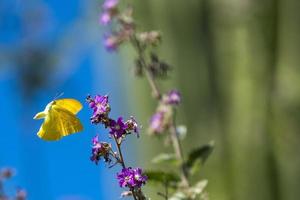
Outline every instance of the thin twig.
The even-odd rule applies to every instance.
[[[170,122],[169,130],[171,137],[172,142],[174,150],[176,154],[177,158],[179,158],[181,162],[181,176],[182,182],[184,187],[189,187],[188,176],[187,169],[186,171],[186,166],[184,161],[184,157],[181,144],[178,136],[175,122],[176,116],[176,110],[174,107],[173,112],[173,118],[171,124]]]
[[[141,45],[136,36],[132,36],[131,38],[131,42],[133,46],[137,52],[142,66],[145,70],[144,71],[147,79],[149,83],[152,90],[152,93],[155,99],[159,100],[161,99],[161,94],[159,89],[156,83],[152,74],[148,69],[145,58],[144,53],[144,49]]]
[[[118,151],[119,156],[120,158],[119,159],[123,169],[125,169],[126,168],[122,153],[121,149],[120,145],[121,146],[118,141],[116,137],[114,135],[114,140],[115,140]]]
[[[113,136],[114,139],[117,147],[119,156],[120,164],[121,164],[123,169],[127,168],[126,167],[122,153],[121,148],[121,142],[120,144],[115,136]],[[134,200],[138,200],[136,196],[136,194],[134,190],[134,188],[130,188],[131,193],[132,191],[132,195],[134,199]]]
[[[165,183],[165,200],[168,200],[168,185],[169,185],[167,180]]]
[[[130,189],[130,190],[132,193],[134,200],[138,200],[137,199],[135,192],[133,188]]]

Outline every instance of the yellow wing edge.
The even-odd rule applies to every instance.
[[[76,114],[81,110],[83,106],[82,105],[78,100],[70,98],[67,98],[63,99],[58,99],[54,101],[57,106],[58,104],[58,106],[67,110],[74,114]]]

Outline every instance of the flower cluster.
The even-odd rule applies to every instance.
[[[162,133],[168,132],[166,140],[171,142],[176,156],[176,160],[181,163],[179,169],[181,172],[180,180],[175,181],[176,190],[173,196],[169,198],[168,189],[168,181],[164,180],[163,175],[159,175],[162,179],[160,182],[166,186],[166,194],[157,193],[165,199],[176,199],[180,193],[180,199],[195,199],[201,192],[203,188],[203,184],[199,186],[191,186],[189,178],[189,169],[186,165],[180,143],[180,139],[184,137],[186,130],[184,126],[176,127],[176,108],[181,102],[181,94],[176,90],[172,90],[165,94],[162,94],[158,85],[155,79],[162,79],[168,77],[171,66],[160,58],[157,54],[153,52],[154,47],[161,42],[161,34],[157,31],[139,32],[132,17],[133,10],[130,6],[123,10],[118,4],[120,0],[104,0],[103,11],[100,18],[100,22],[105,25],[111,24],[112,29],[111,33],[105,35],[104,45],[108,51],[115,51],[125,43],[129,43],[136,52],[136,57],[134,60],[134,72],[136,76],[145,76],[150,84],[153,96],[158,102],[157,108],[150,120],[149,132],[156,135],[162,135]],[[139,133],[137,121],[132,117],[125,122],[121,116],[116,120],[109,118],[108,114],[111,109],[105,109],[98,111],[95,104],[91,104],[91,108],[95,110],[91,119],[92,123],[103,123],[107,129],[108,127],[110,136],[114,138],[117,146],[119,154],[116,158],[122,166],[122,171],[117,174],[117,178],[119,182],[120,187],[125,187],[130,190],[122,193],[121,197],[132,196],[136,200],[147,200],[140,187],[145,184],[147,180],[147,176],[143,175],[142,168],[136,168],[126,167],[122,157],[121,149],[122,139],[132,132]],[[98,155],[102,148],[97,139],[98,146],[93,151],[94,155]],[[99,101],[103,108],[108,108],[108,101]],[[92,157],[94,161],[98,161],[98,157]],[[151,181],[151,173],[149,171],[149,178]],[[90,102],[96,101],[90,98]]]
[[[112,156],[115,156],[114,152],[112,151],[111,144],[104,142],[99,142],[99,137],[97,134],[92,140],[92,153],[91,158],[90,156],[91,161],[95,162],[95,164],[99,164],[98,163],[102,157],[106,163],[110,163],[112,160]]]
[[[172,90],[167,93],[168,94],[163,95],[162,99],[156,111],[152,116],[150,120],[150,124],[149,131],[152,135],[152,133],[157,134],[161,134],[167,130],[171,122],[173,114],[172,112],[173,112],[172,106],[177,106],[181,101],[181,97],[180,93],[176,90]]]
[[[109,34],[105,34],[104,41],[104,45],[108,51],[115,51],[124,43],[130,43],[137,53],[137,57],[135,60],[134,71],[137,76],[141,76],[145,75],[149,81],[155,98],[160,101],[155,114],[151,117],[149,131],[154,134],[160,134],[174,127],[174,117],[175,107],[181,103],[181,94],[176,90],[172,90],[162,96],[155,83],[155,79],[167,77],[171,68],[169,64],[160,59],[152,50],[154,46],[158,45],[161,41],[161,35],[158,31],[138,32],[135,25],[132,15],[133,11],[130,6],[122,10],[119,5],[119,0],[104,0],[103,11],[100,17],[100,23],[106,25],[111,24],[112,30]],[[122,166],[122,171],[116,175],[119,182],[120,187],[126,187],[130,189],[128,194],[132,194],[135,199],[142,200],[146,199],[140,189],[142,185],[146,183],[147,177],[142,172],[142,168],[133,168],[125,166],[120,149],[123,139],[129,134],[133,132],[139,136],[139,127],[135,119],[132,117],[126,121],[121,117],[117,118],[116,120],[109,117],[110,108],[107,97],[103,101],[100,95],[98,100],[89,98],[90,106],[94,111],[91,121],[95,124],[102,123],[109,131],[110,136],[115,139],[120,156],[116,158]],[[93,155],[103,155],[99,153],[102,147],[99,143],[97,138],[97,147],[92,151]],[[97,156],[91,156],[96,163],[99,160]],[[94,102],[99,102],[97,107]],[[102,107],[103,109],[98,110],[98,107]]]
[[[124,121],[122,117],[120,117],[116,120],[110,118],[109,114],[111,110],[108,99],[108,96],[97,95],[93,98],[90,96],[87,97],[87,102],[89,103],[89,107],[93,110],[91,121],[94,124],[103,124],[109,131],[110,136],[115,139],[116,144],[118,148],[119,153],[113,152],[111,143],[103,142],[99,141],[99,137],[97,134],[92,140],[92,148],[90,160],[96,164],[103,158],[104,162],[111,163],[114,158],[116,163],[111,166],[119,163],[123,168],[121,172],[117,174],[117,178],[121,187],[127,187],[132,191],[132,195],[136,195],[144,198],[144,196],[140,189],[142,185],[146,183],[147,178],[142,172],[142,168],[126,168],[122,155],[121,151],[121,147],[122,141],[128,134],[135,133],[139,136],[139,126],[135,118],[131,116],[127,121]]]
[[[107,50],[110,51],[116,51],[119,46],[122,43],[130,38],[132,34],[134,29],[134,25],[132,19],[132,10],[133,9],[129,8],[124,12],[120,13],[118,8],[119,0],[105,0],[102,6],[103,11],[100,15],[100,19],[99,20],[101,24],[106,25],[110,24],[114,19],[118,20],[118,21],[121,25],[119,30],[109,34],[106,34],[104,38],[104,44]]]
[[[90,108],[94,109],[93,110],[93,114],[91,118],[91,122],[95,124],[102,123],[106,125],[106,127],[109,123],[108,115],[111,109],[110,110],[110,106],[108,102],[108,96],[106,95],[102,96],[100,95],[96,95],[94,99],[89,96],[87,97],[87,101],[89,104]]]
[[[128,120],[124,122],[122,117],[120,117],[116,120],[110,118],[109,115],[111,109],[108,100],[108,96],[97,95],[93,98],[90,96],[87,97],[87,101],[89,104],[90,108],[92,108],[93,112],[93,114],[91,118],[91,122],[94,124],[100,124],[98,123],[104,124],[105,128],[109,128],[109,132],[111,136],[116,138],[118,139],[123,138],[127,135],[132,133],[133,132],[137,134],[138,136],[139,132],[139,127],[135,118],[131,116]]]
[[[119,1],[117,0],[105,0],[102,7],[103,9],[103,13],[101,13],[100,18],[100,23],[104,25],[106,25],[110,23],[114,16],[116,16],[118,14],[118,10],[117,8]]]
[[[117,178],[119,182],[120,187],[136,188],[140,188],[143,184],[145,184],[147,180],[147,176],[144,175],[141,168],[132,168],[128,167],[130,168],[123,168],[121,172],[117,174]]]
[[[102,25],[115,24],[112,29],[109,33],[104,34],[104,45],[106,49],[110,52],[116,51],[120,45],[126,42],[130,42],[133,46],[133,47],[139,51],[143,51],[149,46],[157,46],[161,41],[161,35],[159,31],[138,32],[132,15],[134,10],[129,6],[122,10],[119,9],[119,0],[105,0],[102,6],[103,11],[100,15],[100,20],[99,20]],[[137,58],[136,63],[134,67],[134,71],[137,76],[142,76],[144,68],[146,67],[154,78],[163,78],[167,75],[171,68],[168,64],[160,60],[157,55],[152,52],[149,60],[152,62],[146,64],[142,58]]]

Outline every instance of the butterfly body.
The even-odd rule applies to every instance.
[[[40,128],[37,134],[40,138],[46,140],[51,141],[60,140],[63,136],[67,136],[74,133],[82,131],[83,127],[80,121],[75,115],[83,108],[80,102],[74,99],[58,99],[48,103],[44,111],[40,112],[35,115],[34,119],[44,119],[44,122]]]

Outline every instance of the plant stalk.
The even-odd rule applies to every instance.
[[[175,123],[175,111],[174,109],[173,115],[173,119],[169,127],[170,136],[172,141],[172,145],[176,155],[177,159],[180,160],[181,164],[181,180],[184,187],[189,187],[188,175],[185,164],[184,159],[183,153],[180,141],[178,137],[178,136]],[[156,99],[161,102],[162,96],[158,86],[155,81],[155,80],[148,67],[146,61],[144,53],[144,48],[143,48],[138,40],[134,34],[131,39],[131,43],[138,54],[140,62],[144,71],[149,84],[152,90],[152,93],[155,99]]]
[[[114,140],[115,140],[118,151],[119,157],[120,157],[119,161],[120,159],[120,164],[121,164],[123,169],[127,168],[126,167],[123,156],[121,149],[121,145],[118,141],[116,137],[114,135]],[[131,193],[132,191],[132,195],[134,199],[134,200],[138,200],[136,196],[136,194],[134,190],[134,188],[130,188]]]

